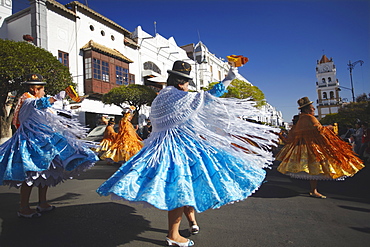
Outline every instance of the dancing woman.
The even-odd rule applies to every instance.
[[[100,142],[99,147],[94,150],[96,152],[103,152],[108,151],[114,142],[116,138],[117,134],[114,129],[114,127],[115,123],[113,118],[108,121],[108,122],[104,132],[102,141]]]
[[[143,146],[142,139],[138,135],[135,129],[131,123],[132,117],[132,108],[127,108],[124,112],[123,118],[120,120],[118,133],[116,135],[109,149],[105,153],[101,155],[101,159],[109,159],[115,162],[125,162],[138,152]]]
[[[27,81],[22,83],[28,87],[28,91],[21,96],[16,107],[13,123],[18,129],[11,138],[0,146],[0,185],[8,185],[12,187],[20,188],[20,208],[18,212],[18,216],[27,218],[40,217],[41,213],[53,210],[56,207],[51,205],[47,202],[46,194],[49,186],[54,186],[67,179],[92,166],[98,159],[92,151],[76,138],[76,136],[82,137],[86,134],[85,129],[81,127],[78,123],[63,117],[51,113],[48,109],[56,100],[62,100],[65,96],[65,92],[63,91],[53,97],[45,97],[44,86],[47,83],[43,81],[42,75],[37,74],[31,74],[27,76]],[[30,208],[29,201],[31,191],[33,187],[38,187],[39,201],[38,205],[35,210]]]
[[[239,115],[256,114],[260,113],[250,101],[227,98],[216,98],[227,92],[226,88],[235,77],[236,68],[232,68],[225,79],[208,92],[188,92],[188,84],[195,86],[189,75],[191,70],[190,64],[182,61],[175,61],[172,70],[168,70],[167,87],[161,91],[152,104],[150,116],[152,127],[151,135],[145,140],[143,149],[120,167],[118,171],[99,187],[97,191],[100,195],[142,203],[148,203],[159,209],[168,211],[168,234],[166,238],[167,245],[192,246],[194,242],[181,236],[179,230],[182,214],[186,216],[192,234],[199,232],[199,227],[195,218],[195,211],[202,212],[208,209],[218,208],[229,203],[245,199],[258,189],[265,177],[264,168],[271,162],[272,156],[269,148],[277,137],[270,127],[242,120]]]
[[[363,163],[352,150],[350,145],[342,140],[330,129],[321,125],[319,121],[314,116],[315,109],[308,97],[302,97],[298,102],[300,112],[299,119],[294,129],[294,132],[290,140],[282,149],[276,157],[276,160],[282,161],[278,168],[278,171],[292,177],[310,180],[310,196],[318,198],[327,198],[317,191],[317,180],[337,180],[352,176],[364,167]]]

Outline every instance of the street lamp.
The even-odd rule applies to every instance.
[[[347,63],[348,67],[348,68],[350,72],[350,74],[351,87],[353,102],[355,102],[354,89],[353,81],[352,76],[352,71],[354,68],[356,64],[360,63],[361,67],[364,62],[361,60],[359,60],[353,63],[351,63],[350,59],[348,65]]]

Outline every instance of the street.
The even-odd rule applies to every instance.
[[[197,215],[197,220],[200,227],[200,234],[189,237],[195,242],[195,246],[205,247],[232,246],[252,246],[256,247],[295,246],[303,247],[314,246],[336,247],[369,246],[370,240],[370,172],[369,165],[353,177],[342,181],[319,181],[319,191],[329,198],[323,199],[308,197],[309,181],[292,179],[277,172],[275,163],[272,169],[268,169],[266,181],[256,193],[244,201],[224,206],[219,209],[209,210]],[[16,214],[19,200],[19,190],[4,186],[0,186],[0,247],[6,247],[60,247],[107,247],[126,246],[130,247],[143,246],[164,246],[167,227],[167,212],[137,204],[121,201],[113,201],[108,197],[101,197],[94,191],[120,166],[116,165],[108,165],[101,160],[91,169],[79,177],[49,189],[48,194],[49,201],[57,207],[54,211],[43,214],[41,218],[31,219],[18,218]],[[37,188],[33,188],[31,199],[32,207],[37,205]],[[181,233],[189,238],[185,217],[181,226]]]

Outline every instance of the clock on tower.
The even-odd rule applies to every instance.
[[[324,65],[322,69],[322,72],[329,72],[330,71],[330,67],[328,65]]]

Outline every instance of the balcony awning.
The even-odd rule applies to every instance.
[[[142,73],[142,77],[157,77],[162,75],[152,70],[143,70]]]
[[[166,83],[167,81],[167,77],[160,75],[160,76],[149,78],[148,77],[148,81],[159,83]]]
[[[119,50],[109,48],[105,46],[95,42],[92,40],[91,40],[80,49],[84,50],[88,50],[91,49],[96,51],[101,52],[119,59],[124,61],[128,63],[133,63],[133,61],[128,58],[118,51]]]

